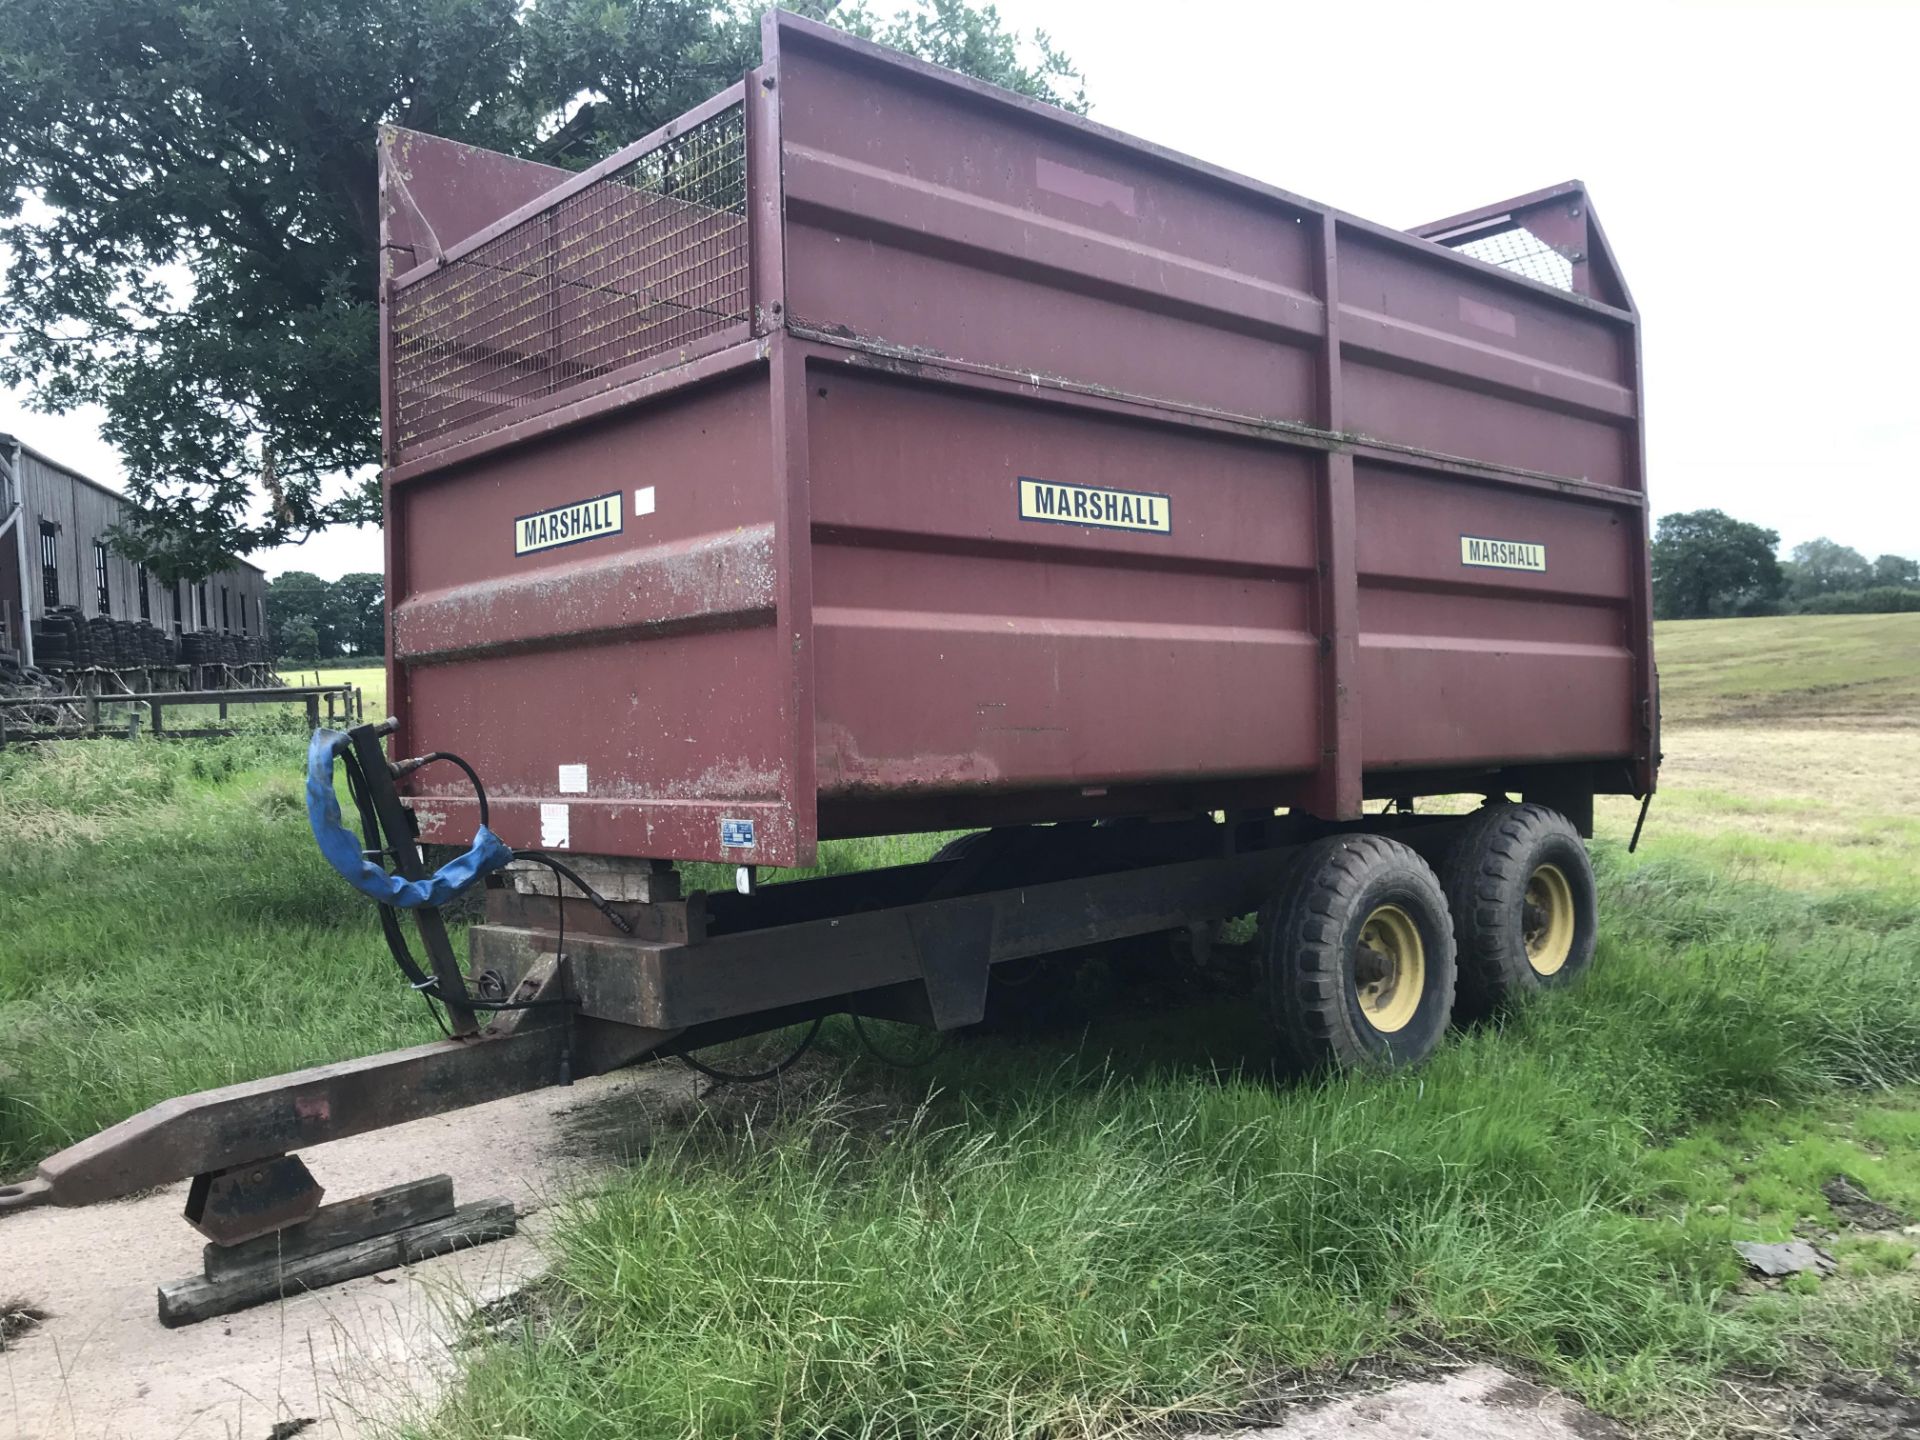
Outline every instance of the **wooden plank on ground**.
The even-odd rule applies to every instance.
[[[321,1206],[309,1220],[232,1246],[207,1244],[203,1256],[205,1277],[211,1281],[264,1264],[286,1263],[361,1240],[366,1240],[452,1214],[455,1208],[453,1182],[448,1175],[435,1175]]]
[[[269,1261],[212,1280],[200,1274],[158,1287],[158,1312],[162,1325],[177,1327],[435,1256],[452,1250],[506,1238],[518,1229],[513,1202],[494,1198],[461,1205],[449,1216],[289,1262]]]

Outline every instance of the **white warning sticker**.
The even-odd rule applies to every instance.
[[[558,768],[558,791],[562,794],[586,794],[588,789],[588,767],[584,764],[560,764]]]
[[[541,848],[560,849],[570,848],[570,806],[563,803],[541,803],[540,808],[540,818]]]
[[[635,488],[633,510],[636,518],[652,514],[656,508],[656,490],[653,485]]]

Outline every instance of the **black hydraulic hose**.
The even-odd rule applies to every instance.
[[[451,1036],[451,1031],[434,1002],[438,997],[436,980],[421,967],[411,954],[395,907],[383,901],[377,904],[383,934],[391,955],[411,988],[420,993],[443,1034]],[[360,820],[366,852],[369,858],[382,857],[388,853],[374,808],[366,790],[364,778],[357,758],[351,749],[344,749],[341,754],[348,781],[348,788]]]
[[[474,767],[457,754],[443,751],[436,751],[407,760],[395,767],[396,779],[437,760],[453,764],[464,772],[474,789],[478,805],[480,825],[490,827],[490,807],[485,789]]]
[[[612,907],[611,903],[569,867],[547,852],[536,850],[514,851],[515,860],[522,859],[547,866],[569,881],[623,934],[631,935],[634,931],[631,922]]]
[[[941,1056],[947,1047],[949,1036],[946,1032],[939,1032],[935,1043],[926,1054],[917,1058],[903,1059],[890,1055],[874,1044],[859,1013],[848,1012],[856,1035],[867,1054],[879,1063],[901,1070],[912,1070],[925,1067]]]
[[[812,1046],[822,1027],[824,1017],[816,1017],[805,1034],[792,1052],[778,1063],[762,1071],[749,1074],[737,1074],[723,1071],[705,1064],[688,1052],[681,1051],[678,1058],[690,1068],[720,1083],[735,1084],[758,1083],[775,1078],[793,1066]]]
[[[386,945],[411,988],[422,994],[443,1033],[451,1033],[433,1002],[441,999],[437,979],[426,972],[412,955],[396,907],[383,901],[377,904]],[[350,793],[361,822],[366,856],[383,860],[391,856],[398,845],[409,842],[401,837],[386,837],[385,843],[357,756],[349,749],[342,752]],[[622,934],[633,934],[632,924],[574,870],[545,851],[517,851],[514,858],[545,866],[573,884]],[[475,792],[481,826],[490,826],[490,806],[483,782],[472,764],[453,752],[436,751],[407,760],[394,767],[396,778],[437,761],[453,764],[467,776]],[[470,1002],[473,1009],[498,1012],[577,1004],[571,997],[524,1001]],[[556,955],[564,955],[565,907],[556,885]],[[811,1032],[798,1051],[768,1075],[776,1074],[799,1058],[814,1037]]]

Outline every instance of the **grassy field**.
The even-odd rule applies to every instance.
[[[1847,1232],[1820,1189],[1840,1174],[1886,1203],[1920,1215],[1920,920],[1916,920],[1913,710],[1920,670],[1909,615],[1663,626],[1668,770],[1639,856],[1622,852],[1632,807],[1608,806],[1597,846],[1607,930],[1588,985],[1456,1039],[1419,1075],[1279,1087],[1259,1076],[1260,1028],[1244,1006],[1092,1019],[1067,1033],[957,1044],[914,1073],[872,1064],[841,1030],[746,1122],[728,1091],[614,1185],[570,1208],[554,1236],[554,1272],[517,1332],[467,1352],[465,1377],[429,1429],[436,1435],[1081,1436],[1187,1415],[1232,1416],[1284,1380],[1370,1355],[1495,1354],[1628,1419],[1704,1434],[1732,1423],[1732,1387],[1855,1367],[1900,1376],[1920,1337],[1912,1236]],[[0,1174],[166,1094],[428,1036],[430,1022],[394,980],[370,914],[317,860],[297,804],[298,733],[261,729],[229,742],[70,744],[1,755],[0,884]],[[1743,1283],[1730,1241],[1784,1238],[1810,1223],[1835,1227],[1840,1276],[1771,1290]],[[1813,667],[1847,647],[1907,659],[1854,686]],[[857,865],[873,847],[842,847],[830,864]]]
[[[1807,721],[1847,727],[1891,723],[1913,728],[1920,725],[1920,614],[1874,615],[1665,622],[1656,628],[1664,715],[1670,724],[1680,726],[1747,721],[1786,724]]]
[[[1920,614],[1662,623],[1656,632],[1662,685],[1665,761],[1644,847],[1651,857],[1708,861],[1721,873],[1790,888],[1834,891],[1867,887],[1920,906]],[[1600,803],[1599,834],[1623,841],[1631,832],[1636,805],[1621,798]]]

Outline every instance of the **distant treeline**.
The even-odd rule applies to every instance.
[[[1652,576],[1656,617],[1664,619],[1811,614],[1846,614],[1920,611],[1920,560],[1887,552],[1870,561],[1858,551],[1822,537],[1799,544],[1784,561],[1778,556],[1778,532],[1732,518],[1719,510],[1700,510],[1661,517],[1652,547]]]
[[[277,660],[309,663],[355,657],[380,658],[384,653],[383,576],[369,572],[349,573],[332,582],[308,572],[289,571],[272,580],[268,588],[268,618]]]

